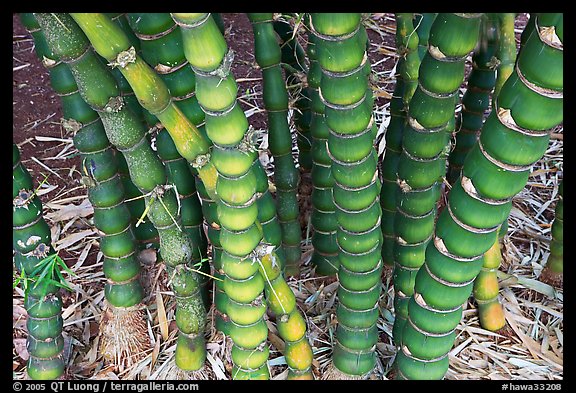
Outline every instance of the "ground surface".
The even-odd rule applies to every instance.
[[[70,135],[60,125],[61,113],[59,99],[51,89],[48,74],[34,53],[32,40],[15,14],[13,20],[13,140],[20,149],[23,163],[33,174],[37,184],[44,182],[38,192],[44,205],[46,218],[52,229],[53,241],[60,255],[76,274],[68,278],[75,292],[63,292],[67,371],[69,378],[144,379],[162,379],[175,347],[174,310],[173,296],[166,286],[162,269],[154,265],[153,255],[147,267],[153,283],[147,297],[150,337],[154,347],[143,361],[130,369],[118,370],[103,363],[97,350],[98,328],[104,296],[102,290],[105,281],[97,235],[91,221],[92,211],[85,194],[85,188],[80,184],[79,160]],[[537,280],[549,254],[550,226],[557,198],[558,183],[562,176],[563,152],[562,129],[558,129],[543,159],[535,166],[526,188],[515,199],[507,236],[504,241],[501,271],[501,298],[505,306],[508,330],[495,334],[480,328],[473,299],[467,304],[463,319],[457,330],[457,341],[450,354],[451,366],[446,379],[540,379],[557,380],[563,378],[563,290],[542,284]],[[331,335],[337,283],[314,275],[309,263],[310,245],[304,244],[302,276],[288,280],[309,323],[309,338],[315,351],[314,372],[320,378],[329,363]],[[244,14],[222,14],[229,43],[236,54],[233,70],[239,84],[240,101],[254,128],[265,128],[265,116],[262,112],[260,73],[255,64],[252,48],[253,37],[249,22]],[[394,87],[392,69],[396,60],[394,50],[394,21],[391,14],[374,14],[366,21],[371,39],[369,55],[374,68],[373,80],[378,87],[376,116],[381,138],[387,122],[389,97]],[[391,274],[384,275],[384,289],[380,303],[382,314],[379,322],[378,365],[374,379],[386,379],[396,353],[390,337],[393,323]],[[27,353],[25,346],[26,330],[22,291],[17,287],[13,293],[13,369],[15,378],[24,378]],[[211,329],[209,339],[210,367],[215,379],[229,378],[226,342]],[[275,334],[271,333],[271,369],[274,378],[285,378],[285,363],[278,348],[282,346]],[[169,322],[169,335],[164,337],[159,326],[163,320]],[[525,21],[519,17],[519,30]],[[275,325],[270,321],[271,332]]]

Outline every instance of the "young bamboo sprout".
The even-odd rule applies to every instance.
[[[139,280],[140,264],[137,258],[137,248],[135,240],[131,234],[133,229],[131,223],[133,216],[126,202],[123,186],[132,182],[120,180],[118,166],[120,155],[110,144],[98,114],[87,105],[80,95],[78,87],[68,66],[62,62],[50,50],[39,25],[32,14],[22,14],[22,20],[35,39],[36,53],[50,73],[52,87],[61,100],[64,119],[62,123],[65,130],[74,133],[73,141],[82,158],[82,182],[88,189],[88,198],[94,208],[94,224],[101,234],[100,249],[104,256],[103,269],[107,281],[105,287],[106,304],[100,326],[101,332],[100,350],[106,360],[112,362],[121,369],[129,366],[141,358],[150,345],[150,341],[147,331],[146,316],[142,303],[144,292]],[[127,236],[118,236],[124,232]]]
[[[124,156],[128,165],[132,181],[146,197],[146,214],[158,231],[160,239],[160,252],[165,264],[176,299],[176,323],[179,333],[175,356],[176,366],[187,371],[197,371],[203,369],[206,353],[204,333],[206,314],[199,292],[200,288],[199,278],[190,264],[190,259],[193,251],[188,236],[181,230],[176,191],[167,184],[165,171],[162,164],[148,142],[146,126],[122,102],[116,82],[110,72],[94,52],[88,40],[79,27],[68,14],[35,14],[53,51],[70,66],[82,97],[100,116],[109,140]],[[95,40],[99,39],[115,47],[119,43],[111,39],[106,33],[106,25],[96,23],[102,31]],[[121,232],[109,241],[121,242],[125,238],[131,236],[131,232]],[[139,100],[143,101],[139,94],[141,86],[127,78]],[[89,20],[98,16],[114,27],[114,23],[101,14],[89,14]],[[149,93],[158,99],[158,90]],[[143,85],[148,80],[141,75]],[[77,16],[81,21],[83,16]]]
[[[374,145],[376,128],[373,116],[373,96],[368,84],[370,65],[366,53],[367,34],[361,22],[361,14],[320,14],[312,13],[310,27],[316,38],[316,55],[322,72],[320,84],[319,95],[325,106],[324,116],[328,132],[327,153],[331,160],[331,169],[334,180],[333,195],[337,224],[337,238],[339,266],[338,273],[339,282],[337,316],[338,322],[333,349],[333,370],[324,377],[328,379],[363,379],[372,372],[376,363],[375,349],[378,336],[376,321],[379,315],[378,300],[380,296],[382,263],[381,252],[382,235],[381,226],[381,210],[379,201],[380,183],[377,173],[377,155]]]
[[[274,160],[274,182],[276,187],[277,213],[281,225],[282,235],[282,247],[285,257],[285,275],[290,276],[298,276],[300,267],[301,247],[301,230],[298,218],[299,214],[297,194],[299,178],[299,173],[295,166],[292,154],[292,139],[288,122],[288,94],[280,63],[282,54],[273,26],[273,13],[254,14],[249,12],[248,16],[252,24],[254,35],[256,60],[262,71],[263,77],[263,89],[264,105],[267,112],[269,132],[268,137],[269,148]]]
[[[439,216],[434,235],[426,250],[426,261],[416,276],[413,295],[408,306],[408,320],[403,331],[401,348],[397,355],[398,379],[443,379],[449,365],[448,353],[454,343],[455,329],[461,318],[463,304],[472,293],[472,286],[482,267],[482,257],[493,245],[498,235],[498,231],[511,210],[511,199],[525,187],[532,165],[542,157],[548,146],[550,130],[563,121],[563,14],[547,13],[536,17],[534,29],[519,53],[514,72],[505,83],[497,98],[495,106],[482,128],[480,138],[470,151],[464,163],[461,177],[451,190],[446,207]]]
[[[279,301],[282,313],[276,316],[282,321],[296,309],[285,304],[290,298],[286,296],[273,296],[281,293],[292,294],[284,279],[276,281],[262,273],[259,268],[263,258],[268,255],[276,261],[277,246],[270,240],[265,227],[261,226],[257,191],[258,183],[262,176],[257,174],[258,165],[253,133],[248,127],[247,119],[237,100],[237,86],[230,68],[233,54],[228,49],[227,43],[210,14],[175,14],[171,16],[181,28],[186,56],[197,75],[196,88],[199,102],[206,115],[206,134],[213,143],[211,160],[218,171],[218,179],[216,184],[218,215],[221,224],[220,241],[223,249],[222,266],[225,277],[224,288],[229,300],[226,306],[227,315],[230,319],[230,335],[234,343],[232,351],[233,368],[231,376],[235,379],[268,379],[270,375],[267,363],[269,349],[266,342],[268,330],[263,317],[266,310],[262,291],[267,288],[267,299],[269,303]],[[284,337],[288,344],[296,337],[295,350],[286,353],[287,361],[296,378],[300,372],[309,372],[312,358],[312,353],[306,338],[306,325],[299,324],[300,320],[288,317],[286,331],[292,334],[291,339]]]
[[[432,237],[436,216],[436,207],[445,170],[446,150],[450,136],[449,130],[454,124],[455,98],[464,79],[465,59],[477,44],[481,15],[477,14],[439,14],[431,26],[428,49],[422,60],[419,70],[418,85],[410,101],[407,118],[402,138],[402,150],[398,163],[397,172],[399,188],[396,198],[396,213],[394,221],[396,240],[394,255],[395,260],[394,273],[396,323],[394,341],[397,346],[402,345],[404,327],[407,323],[410,296],[414,294],[414,280],[425,259],[426,246]]]
[[[558,191],[558,196],[559,198],[556,205],[554,222],[552,224],[551,231],[552,237],[550,245],[550,254],[546,262],[546,264],[540,276],[540,280],[551,285],[562,288],[563,284],[563,181],[561,181]]]
[[[26,345],[29,355],[26,372],[32,380],[45,380],[58,379],[64,375],[65,365],[63,356],[64,348],[62,309],[62,303],[58,290],[62,287],[60,270],[51,270],[44,276],[40,274],[39,269],[47,259],[57,257],[51,245],[51,237],[50,228],[44,219],[41,201],[34,191],[32,178],[20,160],[19,148],[13,142],[13,239],[14,261],[17,270],[22,276],[25,296],[24,306],[28,315],[26,324],[28,333]],[[60,269],[60,265],[53,268]]]

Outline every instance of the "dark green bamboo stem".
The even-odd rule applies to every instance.
[[[40,274],[36,272],[37,266],[44,258],[54,256],[55,252],[51,244],[50,228],[44,219],[41,200],[35,193],[33,181],[28,171],[20,160],[20,153],[18,147],[13,142],[13,239],[14,261],[17,271],[25,273],[25,291],[24,306],[28,315],[26,324],[28,332],[26,345],[29,355],[26,372],[32,380],[57,379],[64,375],[65,367],[63,355],[64,347],[64,340],[62,335],[63,323],[61,314],[62,310],[62,303],[59,293],[59,287],[48,280],[59,280],[52,272],[41,281]]]
[[[410,102],[407,119],[402,137],[402,151],[399,159],[397,172],[400,191],[397,195],[396,202],[397,211],[394,221],[396,239],[394,255],[395,261],[394,273],[396,324],[395,344],[401,346],[403,327],[406,323],[409,299],[414,290],[414,280],[419,269],[424,262],[426,245],[432,237],[436,215],[436,206],[445,172],[446,152],[455,118],[455,101],[464,78],[465,60],[477,43],[480,23],[480,14],[438,14],[431,26],[428,49],[420,64],[418,85]]]
[[[315,267],[316,274],[332,276],[336,274],[339,266],[338,249],[336,242],[336,234],[337,226],[334,202],[332,196],[332,189],[334,182],[331,170],[331,160],[327,152],[327,144],[329,133],[324,117],[325,106],[320,97],[319,92],[321,76],[321,67],[317,60],[317,39],[313,33],[309,31],[308,38],[307,52],[310,62],[307,79],[311,101],[311,112],[310,133],[312,140],[311,152],[312,156],[311,180],[313,188],[311,196],[312,213],[311,218],[313,254],[310,261]]]
[[[424,22],[417,23],[414,19],[414,14],[398,13],[396,17],[396,42],[399,58],[396,68],[396,85],[390,105],[390,122],[385,133],[386,143],[385,152],[381,166],[382,180],[382,188],[380,198],[382,210],[382,221],[381,225],[383,234],[382,255],[383,261],[386,265],[393,266],[395,241],[394,220],[396,212],[396,196],[399,191],[397,179],[397,170],[398,162],[402,149],[402,136],[406,121],[406,116],[408,105],[416,87],[418,78],[418,69],[420,62],[420,35],[426,35],[426,43],[430,25]],[[414,26],[419,26],[419,33]]]
[[[264,105],[267,112],[269,132],[268,136],[269,148],[274,160],[274,183],[276,187],[277,212],[282,231],[282,246],[285,257],[285,275],[290,276],[298,276],[300,268],[301,246],[301,231],[298,219],[299,209],[297,194],[299,175],[292,156],[292,139],[288,122],[288,94],[285,81],[281,67],[281,48],[277,41],[276,34],[273,27],[273,13],[259,14],[249,13],[248,17],[252,25],[254,36],[256,60],[263,74],[263,89]]]
[[[398,379],[443,379],[449,365],[448,353],[454,343],[455,329],[462,315],[462,305],[470,296],[474,281],[482,269],[484,254],[495,244],[499,229],[510,212],[512,198],[525,187],[533,164],[541,158],[548,147],[549,132],[563,121],[563,14],[546,13],[536,17],[534,31],[530,34],[519,53],[514,73],[508,78],[496,100],[496,105],[483,126],[480,138],[467,156],[460,179],[451,190],[446,207],[439,216],[434,235],[426,250],[426,261],[415,279],[414,293],[409,304],[409,323],[405,324],[401,349],[397,355]]]
[[[195,76],[186,59],[183,51],[181,35],[169,13],[129,13],[126,18],[135,35],[140,41],[141,53],[143,58],[160,76],[167,86],[176,105],[188,119],[202,132],[201,126],[204,121],[204,115],[198,103],[195,93]],[[167,172],[168,181],[177,187],[180,201],[183,228],[191,239],[193,251],[192,264],[200,264],[202,273],[199,277],[201,281],[203,298],[207,307],[209,306],[208,290],[210,267],[207,255],[207,240],[202,227],[203,219],[202,207],[196,191],[195,178],[187,162],[178,152],[167,130],[157,123],[155,128],[161,128],[156,137],[157,151],[165,165]]]
[[[496,83],[496,72],[499,62],[495,56],[498,48],[498,28],[495,14],[489,14],[483,19],[479,44],[473,54],[472,59],[472,70],[467,81],[467,88],[462,99],[462,109],[458,120],[455,143],[450,153],[448,160],[449,164],[447,176],[448,183],[452,184],[459,178],[465,157],[478,138],[485,117],[489,112],[491,95]]]
[[[563,181],[561,181],[558,191],[558,200],[556,205],[554,222],[552,223],[551,232],[550,253],[540,277],[541,281],[548,283],[557,287],[562,287],[563,283]]]
[[[226,310],[231,322],[230,335],[234,343],[232,354],[233,366],[232,375],[233,379],[269,379],[269,370],[266,361],[268,357],[267,328],[262,316],[267,307],[263,302],[262,291],[266,288],[266,299],[270,305],[279,302],[282,313],[276,317],[283,323],[286,318],[287,329],[296,331],[308,352],[297,351],[290,354],[289,367],[294,368],[294,374],[308,373],[311,364],[312,354],[305,335],[305,325],[297,328],[296,321],[289,317],[294,312],[299,313],[290,302],[291,291],[280,274],[274,280],[265,274],[263,261],[270,257],[278,266],[277,246],[271,242],[260,216],[260,206],[257,201],[261,198],[256,194],[259,180],[263,178],[262,174],[255,173],[258,165],[253,131],[249,127],[244,113],[237,102],[237,86],[229,67],[233,58],[225,40],[210,14],[172,14],[173,19],[181,28],[186,56],[197,74],[196,88],[199,102],[206,115],[206,133],[213,143],[211,159],[218,172],[218,180],[216,184],[218,214],[221,226],[220,240],[222,247],[222,269],[225,276],[224,289],[229,298]],[[275,282],[284,283],[284,288],[275,288]],[[287,347],[296,344],[285,338]]]
[[[188,236],[182,231],[175,190],[168,186],[163,165],[149,145],[146,135],[148,128],[122,103],[117,85],[112,75],[94,53],[90,43],[77,24],[66,14],[35,14],[44,31],[47,40],[56,54],[70,66],[81,94],[84,99],[100,116],[109,140],[124,156],[128,165],[132,181],[146,197],[146,203],[149,209],[147,215],[158,231],[160,238],[160,251],[168,272],[177,302],[176,323],[180,331],[175,357],[177,366],[185,370],[197,370],[203,367],[206,354],[204,334],[206,315],[199,292],[199,281],[198,276],[189,264],[192,250]],[[103,29],[107,27],[95,21],[98,16],[114,27],[114,23],[101,14],[90,14],[89,19]],[[110,40],[106,43],[116,46],[117,42]],[[118,237],[126,237],[128,233],[118,233]],[[133,85],[131,84],[138,98],[142,101]],[[82,16],[75,15],[81,20]]]
[[[338,322],[333,350],[333,365],[338,372],[356,378],[362,378],[371,373],[375,365],[375,346],[378,337],[376,323],[381,285],[382,262],[381,257],[382,234],[381,230],[380,183],[377,174],[377,159],[374,144],[376,129],[372,114],[373,106],[373,96],[368,84],[370,64],[365,51],[367,35],[362,23],[360,14],[320,14],[312,13],[310,27],[316,38],[316,55],[322,71],[319,94],[325,106],[324,117],[329,133],[327,141],[327,153],[331,160],[331,169],[334,179],[333,196],[338,227],[337,232],[338,257],[340,264],[338,272],[339,283],[337,316]]]

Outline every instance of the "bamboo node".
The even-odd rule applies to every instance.
[[[116,67],[125,68],[128,64],[137,62],[136,61],[136,51],[135,49],[132,45],[128,50],[120,52],[117,56],[115,60],[110,63],[108,63],[108,65],[114,68]]]
[[[25,248],[29,246],[33,245],[37,243],[42,239],[40,236],[32,235],[24,242],[18,238],[17,242],[18,246],[22,248]],[[27,256],[32,255],[33,251],[32,252],[22,255]]]
[[[27,257],[32,256],[37,258],[42,259],[48,256],[50,249],[45,243],[39,243],[35,249],[28,253],[27,254],[23,254],[23,256]]]
[[[61,118],[61,124],[64,129],[67,133],[71,133],[75,134],[81,129],[83,125],[78,121],[75,119],[71,118],[69,119]]]
[[[237,147],[241,152],[247,153],[253,153],[258,151],[258,141],[264,133],[264,130],[255,130],[251,124],[248,129],[245,133],[243,139],[239,143]]]
[[[210,161],[210,155],[211,154],[207,153],[205,154],[201,154],[196,156],[196,157],[192,163],[192,167],[196,169],[200,169]]]
[[[555,26],[539,26],[538,32],[540,37],[543,42],[555,48],[559,49],[563,49],[563,44],[556,33]]]
[[[28,206],[34,194],[31,190],[23,189],[19,190],[18,194],[13,200],[13,207],[16,208],[23,208],[28,209]]]
[[[411,191],[412,189],[412,187],[404,180],[402,180],[398,179],[397,182],[402,192],[406,193]]]
[[[489,59],[491,60],[487,63],[486,64],[487,68],[488,68],[493,71],[496,71],[499,66],[500,66],[501,62],[502,61],[495,56],[493,56]]]
[[[435,59],[440,60],[447,58],[447,56],[443,53],[441,51],[438,47],[431,45],[429,45],[428,51]]]
[[[45,56],[43,56],[42,61],[43,66],[47,68],[50,68],[58,64],[58,61],[54,59],[49,58]]]
[[[104,107],[104,112],[109,113],[117,113],[121,110],[124,105],[123,97],[119,96],[115,96],[117,97],[111,97],[108,102]]]
[[[96,182],[90,177],[88,176],[82,176],[79,181],[81,185],[87,188],[92,188],[96,186]]]

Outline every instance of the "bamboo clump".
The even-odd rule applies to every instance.
[[[236,60],[223,19],[211,13],[131,14],[33,14],[50,50],[42,53],[64,110],[65,126],[82,158],[83,185],[87,190],[104,264],[106,309],[100,320],[100,352],[121,373],[143,361],[155,342],[146,327],[148,291],[138,253],[157,250],[174,301],[175,349],[169,356],[179,371],[172,376],[203,379],[223,376],[210,343],[212,327],[231,343],[225,354],[226,374],[232,379],[273,379],[271,364],[285,365],[284,379],[363,379],[383,377],[381,352],[387,347],[393,354],[387,368],[396,379],[439,379],[456,377],[447,353],[458,343],[466,302],[474,296],[481,326],[498,334],[518,334],[518,326],[510,320],[509,292],[499,268],[506,263],[513,199],[528,184],[530,168],[539,162],[551,142],[549,133],[563,122],[562,91],[563,14],[532,15],[515,62],[510,45],[510,14],[395,14],[398,60],[388,126],[380,126],[375,115],[377,77],[370,59],[369,15],[357,13],[246,14],[252,28],[255,69],[260,72],[265,129],[254,129],[240,99],[240,88],[233,71]],[[562,203],[559,199],[552,231],[551,255],[540,279],[557,286],[562,272]],[[318,322],[326,323],[329,352],[318,350]],[[28,376],[61,377],[65,365],[58,364],[53,375],[37,373],[31,363]],[[302,200],[310,198],[310,223],[301,223]],[[312,195],[300,194],[300,181],[310,176]],[[148,373],[162,355],[156,343]],[[307,298],[307,280],[322,286]],[[470,54],[474,63],[469,78],[465,71]],[[168,339],[165,316],[161,319],[163,340]],[[289,18],[301,31],[286,32]],[[269,151],[261,151],[262,137],[267,139]],[[157,295],[158,318],[165,312]],[[56,65],[70,74],[58,78]],[[300,90],[289,91],[289,84],[301,84]],[[377,149],[379,133],[386,148]],[[259,159],[265,154],[272,158],[271,164]],[[511,328],[507,333],[500,330],[507,321]],[[271,358],[277,348],[284,357]],[[72,82],[60,89],[61,80]],[[129,322],[134,328],[120,331]]]

